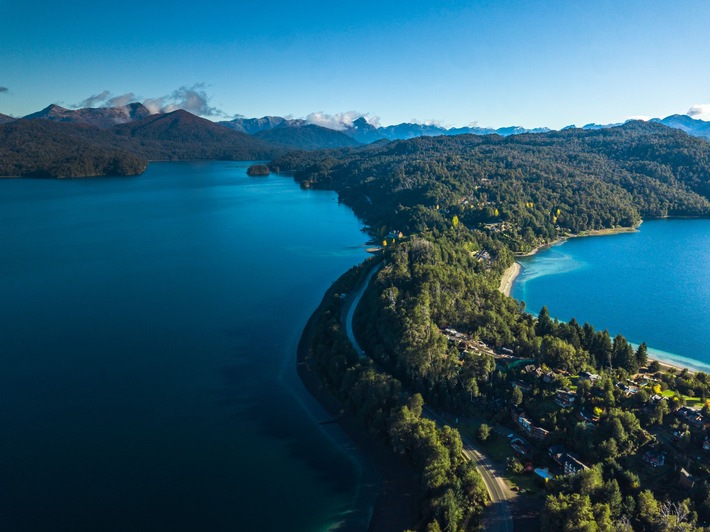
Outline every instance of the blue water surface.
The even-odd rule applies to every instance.
[[[142,177],[75,180],[0,180],[0,530],[322,530],[345,519],[357,501],[362,470],[319,425],[295,373],[295,348],[303,327],[331,282],[366,255],[360,221],[329,192],[303,190],[286,177],[250,178],[245,172],[249,162],[153,163]]]
[[[588,322],[598,329],[608,329],[612,335],[622,334],[635,345],[644,341],[649,345],[652,356],[706,371],[710,371],[710,219],[691,220],[677,219],[644,222],[637,232],[598,237],[575,238],[541,251],[533,256],[519,259],[523,270],[514,283],[511,295],[525,302],[529,311],[536,313],[546,304],[552,317],[567,321],[574,317],[581,323]]]

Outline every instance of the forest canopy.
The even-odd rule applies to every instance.
[[[408,232],[446,227],[454,215],[470,229],[488,226],[504,230],[511,251],[523,251],[564,234],[638,224],[643,219],[673,216],[706,216],[710,214],[710,143],[662,125],[635,121],[619,127],[599,130],[574,129],[557,132],[502,137],[495,135],[481,136],[429,137],[375,144],[362,148],[290,153],[273,161],[273,167],[293,174],[297,180],[313,187],[332,188],[377,230],[389,226]]]

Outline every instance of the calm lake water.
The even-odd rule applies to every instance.
[[[581,323],[587,321],[599,329],[608,329],[612,335],[622,334],[633,343],[648,342],[652,356],[710,372],[710,220],[663,220],[644,222],[638,232],[601,237],[575,238],[542,251],[534,256],[520,259],[522,270],[513,287],[511,296],[526,302],[529,311],[536,313],[546,304],[552,317],[567,321],[574,317]]]
[[[0,179],[0,530],[323,530],[345,519],[360,495],[362,467],[341,449],[337,429],[323,427],[295,373],[295,347],[306,322],[330,284],[348,268],[366,258],[361,222],[330,192],[304,191],[286,177],[249,178],[245,172],[249,162],[153,163],[142,177],[61,181]]]

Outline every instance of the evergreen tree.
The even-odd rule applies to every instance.
[[[642,342],[637,349],[635,355],[638,367],[644,367],[648,364],[648,360],[647,345],[645,342]]]
[[[543,306],[538,316],[537,321],[535,328],[535,332],[537,336],[542,337],[548,335],[553,334],[554,330],[554,326],[553,322],[550,317],[549,312],[546,306]]]

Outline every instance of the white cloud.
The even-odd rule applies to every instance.
[[[138,101],[134,93],[130,92],[125,94],[117,96],[112,97],[106,101],[105,106],[108,107],[123,107],[127,105]]]
[[[634,116],[629,116],[627,119],[627,121],[633,120],[648,121],[652,118],[651,117],[643,115],[632,115]]]
[[[411,123],[420,125],[429,126],[433,126],[441,128],[448,128],[442,121],[434,119],[422,120],[417,119],[413,117],[410,121]]]
[[[170,94],[153,98],[145,98],[142,103],[152,114],[167,113],[177,110],[182,109],[199,116],[226,117],[226,113],[209,104],[210,97],[206,93],[204,83],[197,83],[190,87],[183,86],[175,90]],[[113,97],[110,92],[106,90],[100,93],[90,96],[73,107],[123,107],[134,102],[139,102],[140,98],[131,92]]]
[[[161,98],[165,103],[160,112],[171,112],[180,109],[185,110],[199,116],[228,116],[222,111],[208,104],[210,99],[206,92],[204,83],[198,83],[190,87],[183,86],[176,90],[169,96]]]
[[[691,117],[698,119],[705,120],[710,120],[710,104],[695,104],[688,110],[686,114]]]
[[[151,114],[156,114],[161,113],[164,106],[164,96],[159,98],[150,98],[146,99],[142,102],[145,107],[149,110]]]
[[[107,89],[101,92],[101,93],[90,96],[84,100],[73,106],[80,108],[92,107],[96,107],[103,106],[108,98],[110,97],[110,93]]]
[[[352,126],[354,121],[360,118],[364,118],[369,124],[379,128],[380,122],[380,117],[366,113],[361,113],[354,111],[349,112],[339,113],[332,115],[322,112],[316,112],[308,114],[305,119],[307,123],[313,124],[336,130],[343,130]]]

